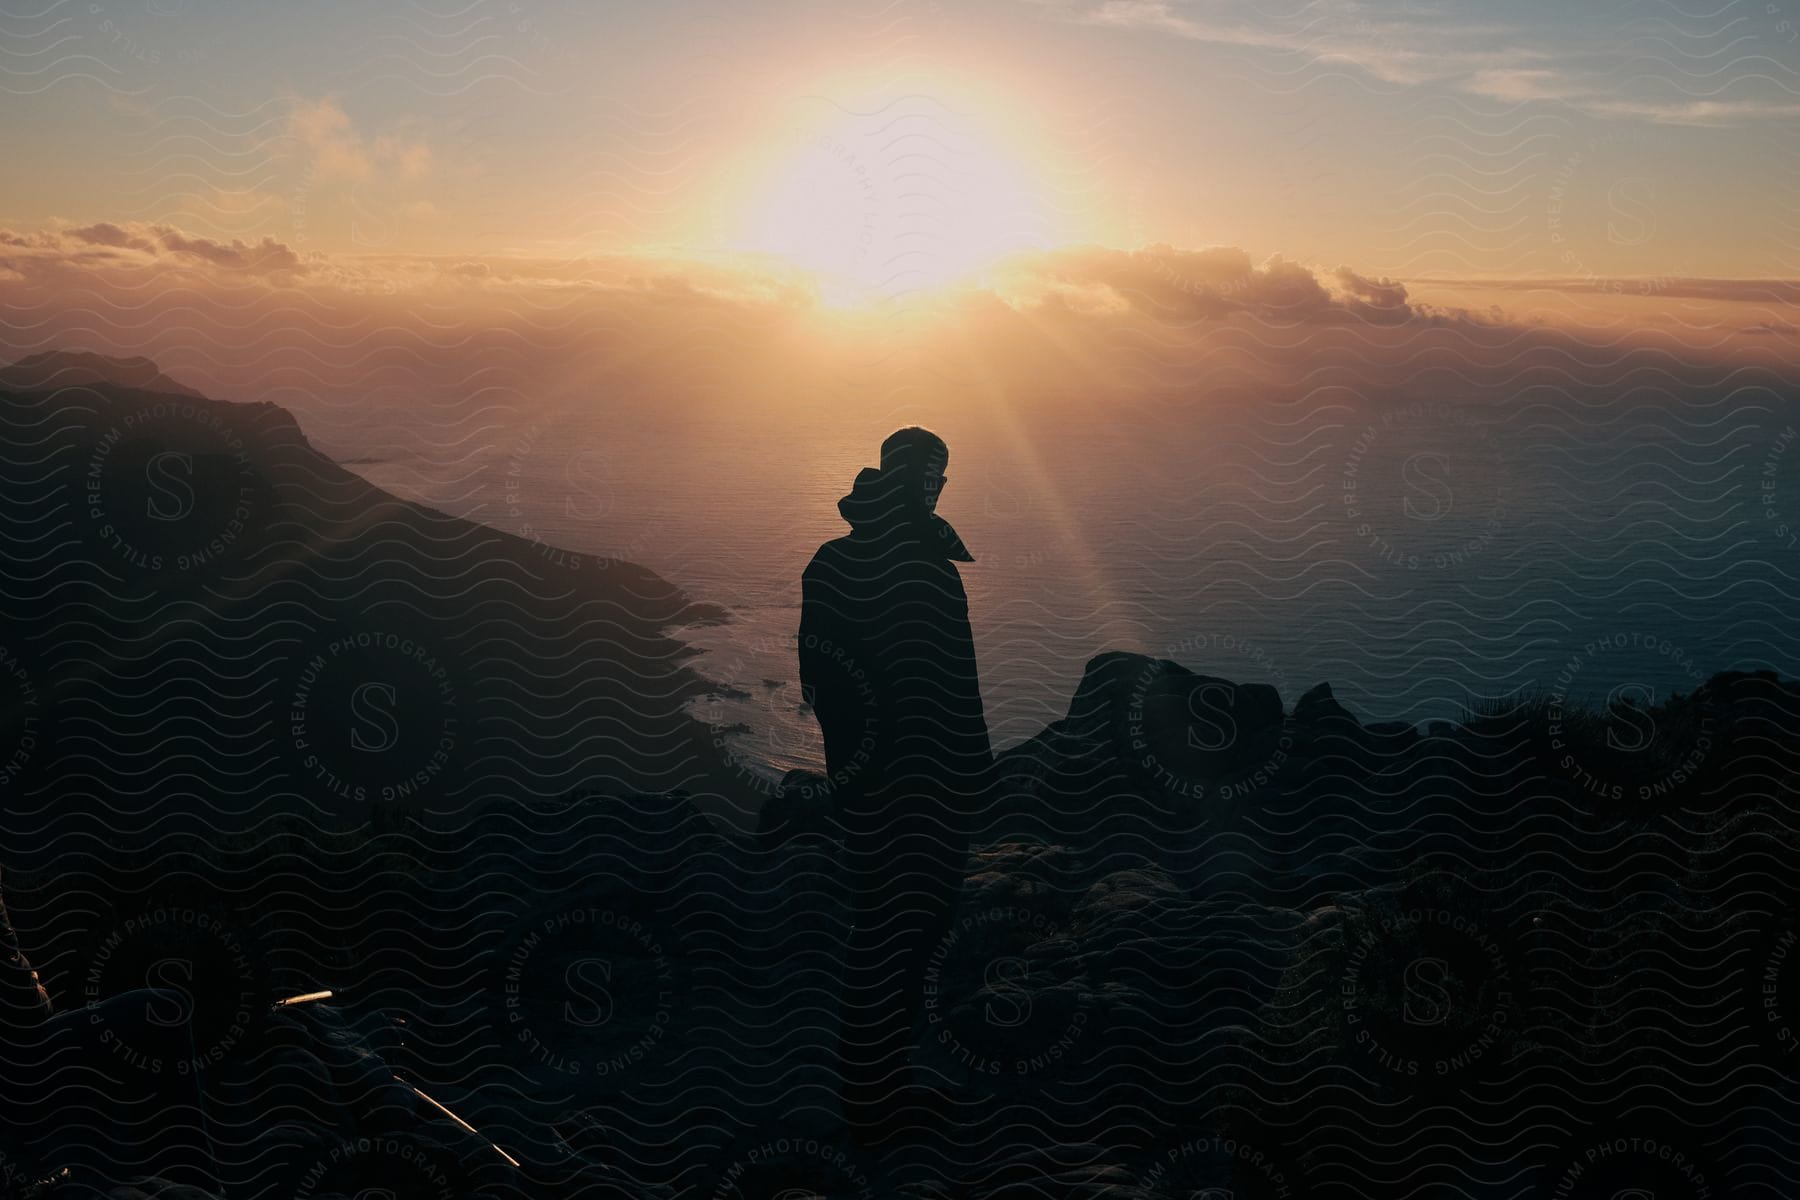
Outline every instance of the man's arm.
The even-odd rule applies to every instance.
[[[904,691],[911,698],[899,732],[907,770],[921,770],[975,790],[991,764],[991,745],[980,688],[966,595],[955,566],[945,561],[923,570],[897,594],[893,614],[891,654]]]
[[[822,607],[816,560],[803,572],[801,614],[797,643],[798,668],[803,702],[816,709],[818,687],[822,679],[823,664],[819,650],[821,643],[828,640],[826,628],[828,622]]]

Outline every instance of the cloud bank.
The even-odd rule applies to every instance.
[[[219,241],[162,224],[98,222],[0,234],[0,359],[56,348],[145,357],[214,396],[265,399],[349,422],[378,400],[435,412],[434,406],[573,404],[629,409],[634,402],[746,408],[862,404],[867,396],[938,395],[975,387],[1010,404],[1079,392],[1113,404],[1144,394],[1229,395],[1237,402],[1336,386],[1367,395],[1445,388],[1520,394],[1580,377],[1599,387],[1674,372],[1792,371],[1800,355],[1800,284],[1785,281],[1673,280],[1648,305],[1685,297],[1678,321],[1659,328],[1627,312],[1591,329],[1536,316],[1545,293],[1602,311],[1604,280],[1408,282],[1343,264],[1323,268],[1231,247],[1072,247],[1015,256],[970,285],[896,305],[834,313],[809,277],[769,260],[686,261],[622,255],[557,260],[493,257],[334,256],[269,239]]]

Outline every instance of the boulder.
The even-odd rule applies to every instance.
[[[1089,661],[1064,724],[1083,733],[1107,733],[1115,753],[1136,781],[1153,792],[1197,799],[1211,795],[1216,788],[1256,773],[1269,774],[1281,764],[1286,716],[1277,690],[1268,684],[1242,683],[1198,673],[1170,660],[1110,651]]]
[[[1357,719],[1336,700],[1328,682],[1320,682],[1303,694],[1295,705],[1293,716],[1296,722],[1305,726],[1329,725],[1335,723],[1346,723],[1353,726],[1358,724]]]

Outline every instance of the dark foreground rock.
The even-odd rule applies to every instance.
[[[338,995],[238,1030],[197,1008],[195,1035],[224,1048],[200,1076],[214,1113],[257,1114],[212,1125],[225,1194],[298,1195],[294,1181],[319,1174],[311,1194],[715,1195],[1186,1196],[1212,1188],[1253,1196],[1330,1194],[1327,1185],[1414,1163],[1430,1185],[1497,1197],[1524,1170],[1546,1190],[1617,1128],[1661,1129],[1701,1178],[1777,1178],[1789,1120],[1761,1106],[1793,1087],[1786,1047],[1799,896],[1787,823],[1800,744],[1796,687],[1766,675],[1725,675],[1654,710],[1678,734],[1703,719],[1729,729],[1737,751],[1691,781],[1696,803],[1622,809],[1537,753],[1545,713],[1505,704],[1428,735],[1367,727],[1319,692],[1279,717],[1251,698],[1253,758],[1213,755],[1192,782],[1245,781],[1269,744],[1290,747],[1266,783],[1214,796],[1147,784],[1131,723],[1101,686],[1067,719],[1006,756],[949,934],[932,961],[914,1063],[940,1110],[876,1159],[855,1154],[844,1132],[831,1073],[846,912],[830,821],[818,816],[777,838],[732,839],[682,795],[581,793],[484,805],[460,827],[195,847],[114,882],[156,891],[171,910],[209,913],[211,933],[175,940],[205,984],[274,993],[330,986]],[[52,952],[47,983],[68,1001],[137,980],[91,967],[120,947],[71,962]],[[41,879],[14,902],[22,929],[77,926]],[[1163,663],[1107,655],[1099,675],[1201,686]],[[365,1143],[418,1168],[399,1186],[381,1158],[334,1159]],[[1638,1167],[1609,1158],[1609,1183],[1632,1187]],[[242,958],[201,953],[207,937],[246,950]],[[418,1098],[413,1086],[452,1109],[477,1135]],[[1423,1160],[1419,1121],[1435,1131]]]

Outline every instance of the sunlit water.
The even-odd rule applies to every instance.
[[[1432,402],[1235,412],[1140,399],[1126,407],[1059,403],[1056,419],[1020,424],[945,407],[933,412],[667,412],[610,413],[489,430],[480,449],[445,465],[402,454],[354,467],[395,493],[572,549],[639,561],[734,614],[733,624],[684,632],[705,653],[697,665],[728,690],[696,711],[730,735],[736,753],[765,774],[821,763],[818,734],[798,695],[794,649],[800,573],[817,545],[846,531],[834,505],[890,428],[921,419],[947,436],[953,451],[941,513],[958,526],[978,561],[963,566],[995,746],[1016,744],[1063,714],[1087,658],[1109,648],[1167,655],[1202,673],[1275,684],[1288,704],[1320,680],[1364,720],[1453,718],[1467,703],[1520,690],[1557,691],[1582,699],[1686,691],[1722,668],[1795,668],[1795,581],[1800,572],[1800,444],[1791,444],[1792,414],[1708,404],[1594,411]]]

